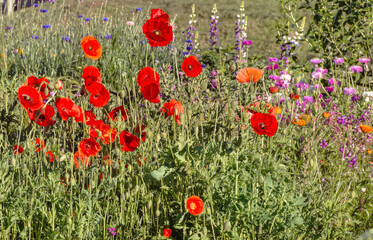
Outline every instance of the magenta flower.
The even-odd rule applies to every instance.
[[[343,93],[347,95],[351,95],[354,94],[355,90],[354,88],[344,88],[343,91]]]
[[[318,64],[322,62],[322,59],[316,58],[315,59],[311,59],[310,62],[314,64]]]
[[[358,61],[364,64],[371,62],[370,61],[370,59],[368,58],[360,58]]]
[[[339,64],[343,64],[344,63],[344,59],[342,58],[336,58],[335,60],[334,58],[334,62],[337,66]]]
[[[359,73],[363,72],[363,68],[361,66],[355,65],[353,66],[351,66],[350,69],[351,73]]]

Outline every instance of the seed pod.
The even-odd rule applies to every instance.
[[[119,93],[119,95],[123,100],[125,96],[125,94],[124,89],[123,91],[122,89]]]
[[[151,209],[153,205],[152,201],[151,199],[148,203],[148,209],[150,210]]]
[[[206,227],[203,227],[202,232],[202,233],[205,237],[206,235],[207,237],[208,231]]]
[[[121,99],[119,95],[117,97],[117,105],[121,105],[122,101],[121,103]]]
[[[157,209],[156,211],[156,215],[157,217],[160,216],[161,212]]]

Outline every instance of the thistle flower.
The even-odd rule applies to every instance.
[[[347,95],[351,95],[354,94],[355,90],[354,88],[344,88],[343,91],[343,93]]]
[[[359,73],[363,72],[363,68],[361,66],[355,65],[353,66],[351,66],[350,69],[351,73]]]

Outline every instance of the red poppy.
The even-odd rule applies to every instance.
[[[53,125],[55,124],[55,120],[52,120],[53,115],[54,117],[55,112],[54,108],[48,104],[42,108],[38,110],[30,110],[28,111],[29,119],[33,121],[37,120],[36,121],[36,124],[40,126],[45,127],[48,125],[52,126]]]
[[[105,106],[108,102],[110,98],[110,94],[109,90],[108,90],[103,86],[99,92],[95,94],[91,94],[89,101],[89,103],[93,105],[94,107],[99,108]]]
[[[237,74],[236,78],[238,82],[242,83],[251,82],[256,83],[262,76],[264,72],[265,71],[255,68],[244,68]]]
[[[150,18],[143,26],[143,32],[148,40],[151,47],[163,46],[167,46],[173,39],[173,33],[172,28],[169,24],[169,18],[168,14],[162,14],[156,13],[153,15],[157,17],[154,18]]]
[[[92,60],[96,60],[100,58],[102,54],[102,48],[100,44],[97,40],[97,39],[91,36],[85,36],[81,41],[81,46],[87,58],[91,58]]]
[[[155,18],[165,15],[167,15],[163,10],[159,9],[151,9],[151,18]],[[170,22],[168,21],[167,21],[168,23]],[[168,16],[167,17],[168,19]]]
[[[275,87],[273,86],[269,88],[269,91],[272,93],[277,93],[279,91],[279,87]]]
[[[174,116],[174,118],[177,124],[180,125],[181,123],[179,116],[180,114],[184,112],[184,109],[181,103],[173,99],[170,99],[172,100],[168,103],[164,103],[164,104],[161,109],[161,113],[162,112],[168,116]]]
[[[202,71],[202,66],[199,62],[197,58],[194,56],[190,56],[184,60],[181,66],[181,67],[185,74],[189,77],[197,77]]]
[[[50,91],[49,84],[50,82],[45,78],[38,78],[34,76],[31,76],[27,78],[25,84],[27,86],[33,87],[38,90],[43,100],[50,96]]]
[[[135,150],[139,145],[140,141],[139,138],[133,135],[127,131],[123,130],[120,135],[120,143],[122,146],[122,150],[125,151],[131,152]]]
[[[84,68],[82,77],[85,81],[85,86],[88,92],[92,93],[90,94],[95,94],[99,92],[101,85],[102,81],[101,74],[98,68],[97,68],[93,66],[89,66]]]
[[[78,169],[80,164],[85,165],[85,166],[89,165],[89,157],[83,155],[80,151],[76,151],[74,155],[74,163],[77,169]],[[81,161],[78,161],[79,160]]]
[[[19,156],[22,152],[23,154],[23,148],[19,145],[14,145],[13,147],[13,151],[16,156],[18,154]]]
[[[105,124],[100,127],[101,134],[100,138],[102,142],[103,141],[104,144],[109,144],[113,142],[114,142],[115,138],[117,134],[117,130],[113,127],[112,127],[108,124]]]
[[[146,132],[143,130],[147,127],[145,125],[141,125],[141,141],[144,142],[145,142],[146,136]],[[138,135],[136,136],[140,135],[140,126],[138,126],[134,129],[133,133],[134,131],[135,135]]]
[[[166,238],[169,238],[172,234],[172,230],[168,228],[166,229],[164,229],[163,234]]]
[[[119,114],[120,112],[121,118],[122,121],[126,121],[128,113],[128,110],[123,107],[124,106],[120,106],[115,108],[108,114],[107,119],[110,120],[115,121],[116,118]]]
[[[96,142],[94,138],[86,138],[81,141],[78,147],[79,150],[81,154],[87,157],[92,156],[96,156],[97,154],[101,149],[101,148],[100,144]]]
[[[84,120],[83,118],[83,114],[81,114],[80,118],[75,118],[75,121],[78,122],[82,122],[83,122],[83,124],[85,119],[85,123],[89,126],[95,121],[96,116],[90,111],[84,111]]]
[[[40,109],[43,105],[42,98],[39,92],[35,88],[28,86],[21,86],[18,90],[18,98],[20,102],[21,105],[27,110],[35,110]]]
[[[55,106],[56,106],[59,113],[61,117],[64,121],[67,121],[69,117],[80,117],[81,113],[81,108],[80,108],[74,104],[74,103],[71,99],[67,98],[57,98],[55,102]]]
[[[276,119],[273,115],[260,113],[256,113],[251,117],[250,121],[253,128],[255,132],[259,135],[266,135],[270,137],[272,137],[277,131],[278,127],[278,123]]]
[[[39,139],[40,138],[36,138],[35,148],[35,152],[40,152],[44,147],[44,141]]]
[[[137,82],[140,87],[142,87],[150,83],[155,82],[156,84],[160,84],[159,83],[160,78],[159,75],[153,68],[149,67],[144,67],[146,68],[141,69],[138,74],[137,77]]]
[[[290,98],[296,100],[300,98],[300,95],[296,95],[292,93],[290,93],[289,96]]]
[[[91,126],[90,129],[90,130],[89,134],[91,138],[97,138],[98,136],[98,132],[95,130],[97,129]]]
[[[63,87],[63,82],[61,80],[57,80],[56,85],[55,83],[55,88],[59,90],[61,90]]]
[[[49,162],[53,162],[55,159],[55,158],[51,151],[50,150],[46,152],[45,157]]]
[[[153,103],[159,103],[160,101],[159,96],[158,96],[160,92],[160,87],[157,83],[153,82],[144,86],[140,88],[142,95],[143,93],[144,98]]]
[[[197,196],[192,196],[188,198],[186,204],[187,204],[187,208],[189,212],[193,215],[198,215],[202,213],[203,211],[204,206],[203,202],[201,198]]]

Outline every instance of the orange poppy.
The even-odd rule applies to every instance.
[[[74,155],[74,163],[77,169],[78,169],[80,164],[82,164],[83,165],[87,165],[85,166],[89,165],[89,157],[83,155],[80,151],[76,151]],[[80,163],[79,162],[78,160],[80,160]]]
[[[369,149],[365,152],[370,155],[371,153],[372,155],[372,150]]]
[[[197,196],[192,196],[187,199],[186,203],[188,211],[193,215],[198,215],[202,213],[203,211],[204,206],[203,202],[201,198]]]
[[[81,41],[81,46],[87,58],[91,58],[92,60],[96,60],[100,58],[102,54],[102,48],[100,44],[97,40],[97,39],[91,36],[85,36]]]
[[[269,91],[272,93],[277,93],[279,91],[279,87],[273,87],[273,86],[269,88]]]
[[[373,131],[373,128],[369,126],[365,125],[360,125],[360,129],[365,133],[369,133]]]
[[[50,151],[46,152],[45,157],[48,161],[49,159],[49,162],[53,162],[55,159],[55,158],[51,151],[49,150]]]
[[[241,70],[236,77],[237,81],[241,83],[251,82],[255,83],[260,80],[260,79],[263,75],[264,71],[256,68],[245,68]]]
[[[330,113],[326,112],[324,112],[323,115],[324,118],[329,118],[330,117]]]
[[[302,114],[304,115],[299,116],[298,119],[294,119],[293,118],[292,123],[300,126],[304,126],[308,124],[310,121],[311,117],[308,115]]]
[[[323,160],[319,161],[323,164],[326,162]]]
[[[280,107],[275,106],[274,108],[273,106],[274,112],[274,113],[279,114],[283,113],[282,112],[282,108]]]

